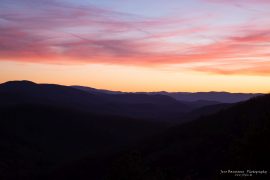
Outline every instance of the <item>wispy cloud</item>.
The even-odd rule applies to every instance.
[[[11,1],[3,0],[0,10],[0,61],[8,60],[28,62],[47,63],[78,63],[102,63],[147,66],[160,66],[168,64],[180,64],[189,65],[189,69],[199,71],[226,74],[242,73],[255,74],[265,74],[267,71],[266,67],[270,67],[269,55],[270,43],[270,31],[269,26],[260,27],[262,25],[245,23],[224,27],[218,24],[213,24],[213,20],[209,22],[214,17],[193,15],[192,13],[181,16],[171,16],[156,18],[147,18],[135,14],[119,12],[111,9],[98,7],[93,5],[83,6],[79,6],[61,1],[47,0],[36,1],[32,0],[22,1],[17,0]],[[218,67],[213,67],[221,62],[225,62],[230,65]],[[203,0],[209,2],[220,2],[227,3],[225,1]],[[264,65],[261,67],[261,61],[256,61],[264,58]],[[265,3],[270,2],[261,0],[255,2]],[[197,66],[196,63],[203,63],[208,65],[203,65]],[[256,1],[248,0],[250,4]],[[207,14],[207,11],[200,14]],[[232,0],[229,2],[237,2]],[[237,61],[241,58],[241,62]]]

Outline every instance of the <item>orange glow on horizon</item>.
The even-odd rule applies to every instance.
[[[13,62],[1,62],[0,71],[0,82],[3,82],[11,80],[30,80],[39,83],[52,83],[66,85],[78,85],[87,86],[100,89],[105,89],[118,91],[133,92],[163,91],[176,92],[196,92],[219,91],[235,92],[256,93],[270,93],[270,76],[234,75],[215,75],[183,69],[177,70],[179,71],[162,68],[152,68],[140,67],[98,64],[86,65],[74,65],[70,66],[66,65],[50,65],[27,63],[29,64]]]

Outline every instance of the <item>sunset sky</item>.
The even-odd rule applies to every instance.
[[[113,90],[130,91],[192,91],[266,92],[270,92],[270,0],[131,0],[0,0],[0,82],[25,79],[41,83],[55,83],[67,85],[81,85]]]

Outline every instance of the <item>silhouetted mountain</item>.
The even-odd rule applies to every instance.
[[[185,104],[165,95],[152,95],[128,93],[124,94],[107,94],[103,93],[93,94],[77,89],[71,87],[51,84],[37,84],[27,81],[12,81],[0,85],[0,97],[1,99],[0,106],[14,105],[16,104],[27,103],[57,106],[76,109],[85,111],[103,114],[109,114],[125,116],[136,118],[143,118],[151,120],[163,120],[168,121],[172,118],[177,117],[193,109],[195,109],[189,105]]]
[[[260,97],[254,98],[246,102],[239,103],[217,113],[212,115],[202,117],[194,121],[174,127],[167,131],[146,141],[145,143],[130,151],[103,162],[104,168],[103,173],[107,172],[104,176],[100,176],[100,179],[113,180],[168,180],[191,179],[207,180],[214,179],[231,179],[235,177],[235,173],[230,173],[220,174],[221,170],[242,171],[251,170],[260,171],[264,170],[268,174],[252,174],[252,179],[269,179],[269,173],[270,167],[269,163],[270,157],[270,146],[269,142],[270,134],[270,95],[266,95]],[[53,174],[56,179],[60,177],[70,179],[67,177],[79,177],[82,179],[91,179],[91,170],[85,168],[94,161],[86,160],[77,162],[76,167],[71,165],[66,169],[73,169],[68,173],[60,173],[65,171],[62,170]],[[246,173],[239,173],[244,177]]]
[[[159,92],[138,92],[136,93],[143,94],[156,94],[169,96],[183,102],[186,101],[190,102],[203,101],[207,102],[207,101],[211,102],[224,103],[234,103],[242,101],[245,101],[253,97],[258,96],[263,94],[259,93],[239,93],[219,92],[197,92],[193,93],[187,92],[171,92],[161,91]],[[92,93],[96,93],[117,94],[124,94],[128,92],[114,91],[107,90],[101,89],[97,89],[89,87],[79,86],[72,86],[72,87]]]
[[[242,101],[245,101],[253,97],[255,97],[263,94],[258,93],[239,93],[219,92],[197,92],[193,93],[185,92],[155,92],[150,94],[160,94],[167,95],[176,99],[180,101],[200,101],[198,100],[214,101],[224,103],[234,103]]]
[[[123,103],[127,103],[131,104],[138,103],[143,104],[141,103],[160,104],[165,103],[168,101],[168,97],[165,97],[161,91],[161,93],[128,93],[117,91],[112,91],[100,89],[90,88],[92,87],[76,86],[71,86],[77,89],[83,90],[90,93],[97,94],[101,94],[106,97],[106,94],[113,94],[116,96],[107,96],[107,98],[116,101]],[[183,104],[187,105],[190,109],[189,111],[191,111],[195,109],[201,108],[205,106],[215,105],[222,104],[222,103],[216,101],[202,100],[196,100],[194,101],[179,101]],[[155,96],[151,98],[149,98],[148,94],[152,95],[154,94]],[[171,99],[170,98],[171,103],[175,103],[175,101]],[[217,109],[213,107],[213,113]],[[180,114],[179,113],[176,117],[178,118]],[[149,109],[151,107],[144,107]],[[195,116],[193,117],[199,117],[194,114]],[[165,94],[169,96],[171,95]],[[207,108],[210,109],[210,107]],[[218,106],[221,107],[223,106]],[[175,107],[170,107],[173,108]]]
[[[213,114],[222,110],[224,110],[228,108],[233,106],[234,104],[225,103],[221,103],[219,104],[207,105],[199,107],[196,109],[183,115],[182,118],[183,119],[182,124],[183,122],[183,121],[188,122],[189,121],[194,120],[200,117],[205,116],[212,114]]]
[[[78,86],[71,86],[71,87],[81,90],[91,93],[100,93],[115,94],[122,94],[126,92],[117,91],[113,91],[101,89],[91,88],[93,87]]]
[[[185,104],[186,104],[193,107],[194,108],[200,108],[206,106],[216,105],[221,104],[225,104],[220,102],[215,101],[203,100],[197,100],[195,101],[186,101]]]

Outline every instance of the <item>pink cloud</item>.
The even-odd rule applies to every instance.
[[[206,17],[196,18],[188,18],[166,17],[153,19],[138,17],[136,15],[118,12],[93,6],[85,7],[76,7],[50,0],[48,1],[42,0],[42,6],[36,10],[31,7],[27,6],[22,11],[6,9],[0,12],[0,17],[4,22],[0,21],[0,60],[10,60],[27,62],[46,63],[64,63],[68,64],[89,63],[97,63],[118,64],[142,66],[161,66],[169,64],[177,64],[192,65],[199,62],[209,65],[191,67],[190,69],[209,73],[228,74],[242,73],[247,74],[268,74],[267,68],[270,67],[269,54],[270,31],[267,27],[257,28],[256,24],[245,24],[240,26],[220,28],[203,23]],[[210,32],[230,31],[229,35],[220,37],[216,40],[207,39],[207,42],[197,43],[193,36]],[[228,63],[228,66],[213,67],[221,61]],[[260,61],[253,60],[256,59],[265,59],[263,67]],[[33,4],[38,2],[30,0]],[[239,59],[245,60],[239,63]],[[189,41],[185,42],[188,37]],[[265,1],[257,1],[263,3]]]
[[[263,63],[261,62],[259,63],[251,65],[253,66],[247,67],[239,67],[235,68],[232,64],[231,67],[225,67],[227,68],[216,66],[217,67],[211,66],[203,66],[195,67],[194,70],[199,71],[215,74],[232,75],[236,74],[247,75],[252,75],[269,76],[270,74],[270,70],[269,72],[270,66],[270,62]]]
[[[6,24],[0,26],[0,32],[1,36],[0,43],[0,60],[10,59],[18,61],[29,59],[31,62],[33,58],[45,59],[49,57],[50,61],[66,58],[73,59],[90,63],[94,61],[102,61],[104,55],[110,64],[110,59],[135,56],[137,57],[153,55],[147,51],[158,45],[145,41],[148,39],[153,39],[171,37],[181,34],[185,34],[187,30],[162,31],[163,28],[174,27],[180,23],[193,21],[193,19],[178,18],[170,17],[164,17],[155,19],[136,17],[132,14],[123,13],[91,6],[83,7],[76,7],[61,3],[57,3],[57,1],[50,0],[48,1],[42,1],[42,5],[36,10],[30,6],[26,6],[17,10],[4,9],[0,13],[0,17],[5,20]],[[158,28],[161,32],[155,33],[149,32]],[[37,1],[28,1],[37,5]],[[125,33],[127,37],[121,37]]]

